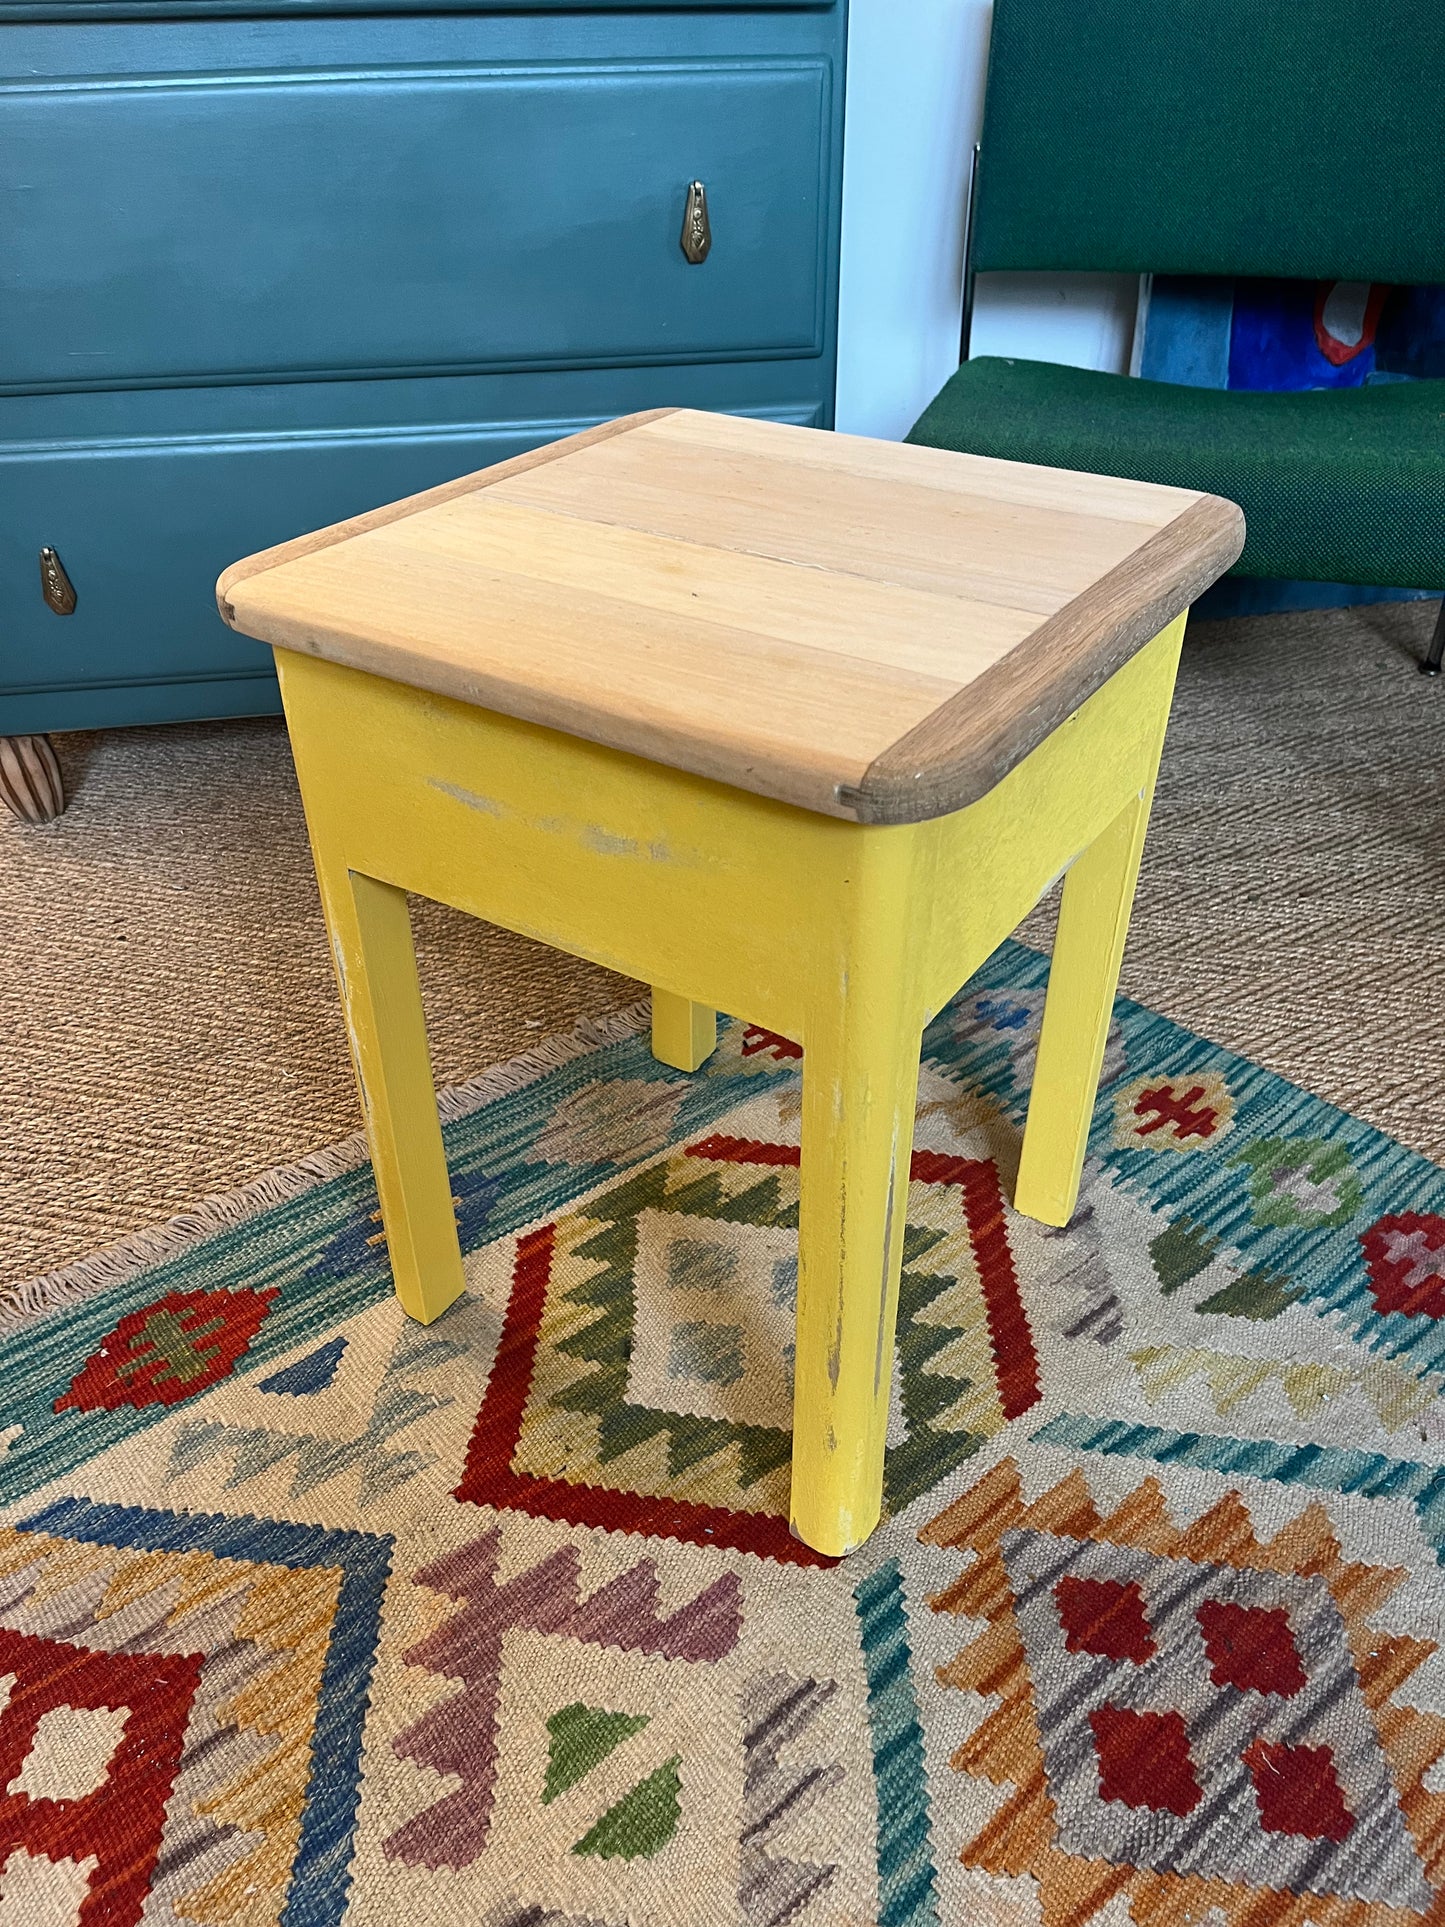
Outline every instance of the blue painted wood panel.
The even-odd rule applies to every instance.
[[[457,424],[441,428],[294,432],[283,437],[251,435],[0,448],[0,581],[10,589],[0,633],[0,734],[66,725],[66,715],[93,713],[52,699],[107,688],[100,715],[118,721],[136,706],[149,721],[156,687],[258,677],[256,708],[272,706],[270,651],[223,625],[213,606],[215,577],[234,558],[590,426],[597,416],[568,421]],[[54,615],[40,595],[37,556],[42,545],[55,547],[78,595],[70,616]],[[808,425],[818,412],[805,406],[765,412]],[[185,713],[214,714],[193,694]]]
[[[270,712],[277,701],[267,652],[227,631],[214,612],[214,576],[238,555],[488,463],[595,420],[654,406],[685,404],[829,426],[833,404],[845,7],[766,0],[741,8],[694,0],[626,8],[535,0],[239,0],[0,0],[0,734]],[[689,267],[679,249],[684,188],[695,175],[708,181],[716,244],[705,267]],[[37,552],[58,549],[80,596],[74,616],[56,618],[40,598]]]
[[[31,22],[199,18],[258,17],[322,17],[330,15],[489,13],[576,13],[580,0],[0,0],[0,21]],[[590,12],[733,12],[736,0],[597,0],[585,0]],[[749,12],[830,12],[843,0],[748,0]]]
[[[818,354],[823,330],[828,74],[822,63],[736,63],[526,72],[482,71],[243,75],[0,88],[0,226],[0,376],[8,386],[56,387],[410,370]],[[689,265],[679,244],[686,184],[695,177],[707,183],[715,245],[705,264]]]

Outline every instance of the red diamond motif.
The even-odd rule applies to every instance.
[[[139,1408],[155,1404],[174,1405],[226,1377],[245,1353],[278,1294],[275,1288],[174,1292],[122,1319],[53,1406],[55,1411]]]
[[[1053,1589],[1068,1651],[1143,1663],[1157,1651],[1138,1583],[1065,1576]]]
[[[1342,1842],[1352,1830],[1355,1820],[1346,1806],[1329,1747],[1293,1746],[1257,1738],[1242,1756],[1252,1776],[1262,1827],[1269,1832]]]
[[[1089,1714],[1099,1767],[1100,1793],[1105,1800],[1185,1817],[1203,1797],[1193,1767],[1184,1720],[1178,1712],[1140,1712],[1106,1703]]]
[[[1198,1609],[1197,1618],[1203,1633],[1214,1684],[1290,1698],[1306,1685],[1306,1677],[1285,1608],[1266,1609],[1208,1600]]]

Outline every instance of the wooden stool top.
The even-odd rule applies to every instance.
[[[235,563],[217,585],[223,618],[246,635],[548,726],[819,812],[874,824],[926,820],[975,801],[1239,556],[1244,517],[1232,503],[1187,491],[681,409],[623,419]]]

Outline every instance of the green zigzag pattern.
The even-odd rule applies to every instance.
[[[676,1477],[720,1452],[737,1449],[744,1489],[790,1461],[792,1443],[787,1431],[711,1420],[631,1405],[625,1399],[635,1312],[633,1274],[637,1252],[636,1218],[645,1209],[770,1228],[797,1228],[797,1202],[784,1202],[780,1180],[773,1170],[741,1191],[728,1193],[720,1173],[705,1170],[675,1189],[668,1188],[676,1166],[651,1167],[588,1205],[586,1215],[603,1226],[576,1249],[579,1256],[601,1262],[603,1268],[565,1294],[567,1303],[596,1308],[596,1320],[557,1346],[561,1352],[595,1368],[552,1397],[555,1407],[595,1418],[599,1429],[599,1458],[605,1464],[657,1436],[667,1440],[669,1475]],[[944,1233],[910,1225],[905,1232],[897,1341],[907,1439],[888,1450],[885,1474],[885,1507],[894,1515],[979,1450],[984,1434],[934,1429],[932,1421],[971,1389],[970,1381],[931,1372],[928,1364],[956,1337],[953,1328],[917,1322],[923,1312],[958,1280],[917,1268]]]
[[[901,1402],[909,1436],[887,1452],[885,1460],[885,1506],[890,1515],[898,1513],[974,1454],[984,1442],[983,1433],[934,1429],[933,1421],[972,1389],[972,1381],[929,1370],[932,1359],[956,1339],[956,1328],[918,1322],[930,1305],[959,1282],[954,1276],[920,1269],[920,1263],[946,1234],[928,1227],[906,1226],[896,1341],[900,1372]]]
[[[784,1206],[776,1173],[730,1197],[718,1173],[706,1171],[669,1193],[670,1165],[653,1166],[587,1206],[587,1217],[603,1221],[602,1228],[577,1248],[578,1256],[600,1261],[603,1269],[565,1294],[567,1303],[595,1307],[599,1315],[591,1324],[559,1345],[558,1349],[595,1369],[552,1397],[556,1407],[595,1417],[599,1428],[599,1458],[605,1464],[659,1435],[667,1440],[669,1476],[677,1476],[723,1451],[737,1448],[744,1489],[790,1461],[791,1441],[785,1432],[646,1408],[626,1403],[626,1384],[632,1348],[635,1303],[633,1276],[637,1252],[636,1217],[649,1208],[698,1217],[776,1227],[796,1225],[796,1206]]]

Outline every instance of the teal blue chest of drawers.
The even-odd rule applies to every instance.
[[[846,5],[767,0],[730,8],[689,0],[639,11],[613,7],[351,0],[0,0],[0,736],[269,712],[279,706],[267,652],[224,627],[214,610],[213,579],[230,559],[617,414],[673,403],[831,426],[834,381]]]

